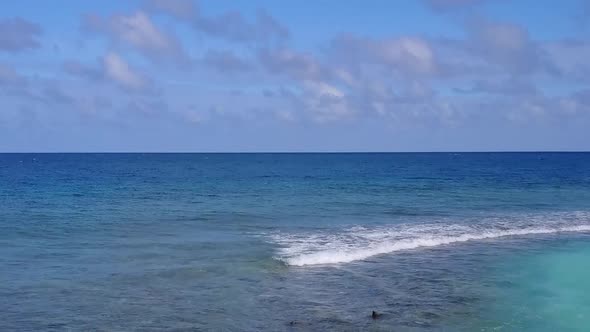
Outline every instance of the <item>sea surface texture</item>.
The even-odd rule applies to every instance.
[[[184,330],[247,331],[590,331],[590,153],[451,153],[319,154],[0,154],[0,331],[119,331]],[[370,317],[373,310],[381,314],[377,320]]]

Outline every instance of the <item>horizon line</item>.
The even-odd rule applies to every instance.
[[[479,151],[473,150],[459,151],[430,151],[425,150],[421,151],[11,151],[13,152],[0,151],[0,154],[394,154],[413,153],[417,154],[422,153],[590,153],[590,150],[483,150]]]

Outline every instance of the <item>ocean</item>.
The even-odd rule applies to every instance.
[[[0,154],[0,331],[322,331],[590,331],[590,153],[387,153],[133,154]],[[372,310],[380,314],[377,320],[371,317]]]

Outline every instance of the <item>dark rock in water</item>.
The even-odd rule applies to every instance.
[[[373,318],[371,319],[377,319],[381,317],[382,315],[382,314],[375,311],[372,311],[371,317]]]
[[[297,324],[297,322],[295,321],[290,321],[289,324],[291,326],[293,326]]]

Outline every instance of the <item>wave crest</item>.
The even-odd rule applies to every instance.
[[[433,247],[471,241],[517,236],[571,232],[590,232],[589,214],[584,212],[575,212],[546,215],[526,215],[517,217],[491,218],[475,224],[456,224],[445,222],[441,222],[433,224],[405,224],[385,226],[379,226],[371,228],[358,226],[335,232],[326,231],[311,233],[307,232],[297,233],[288,233],[282,232],[271,235],[271,240],[280,247],[276,258],[292,266],[320,265],[346,263],[366,259],[373,256],[401,251],[427,247]]]

